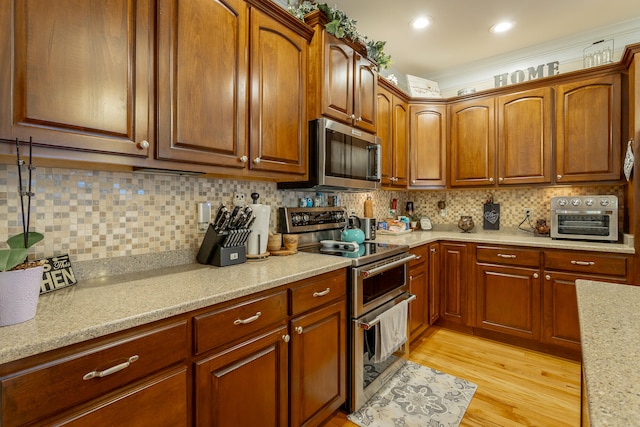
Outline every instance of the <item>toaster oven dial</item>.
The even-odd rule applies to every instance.
[[[609,199],[601,199],[600,204],[605,207],[608,206],[610,202]]]
[[[559,199],[557,203],[558,203],[558,206],[562,207],[566,206],[568,202],[567,201],[566,199],[562,198],[563,199]]]
[[[594,200],[592,199],[586,199],[585,201],[585,205],[590,207],[594,205]]]
[[[578,207],[581,203],[581,200],[579,199],[573,199],[572,198],[571,203],[574,207]]]

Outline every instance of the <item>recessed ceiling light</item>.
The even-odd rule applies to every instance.
[[[411,23],[412,28],[417,29],[423,29],[430,25],[431,21],[429,17],[419,17],[414,20]]]
[[[493,33],[501,33],[505,32],[509,30],[514,26],[513,22],[504,21],[494,25],[489,30]]]

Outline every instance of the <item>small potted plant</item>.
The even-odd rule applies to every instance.
[[[6,326],[27,321],[35,316],[43,273],[43,261],[28,261],[28,249],[45,237],[41,233],[29,232],[31,208],[31,199],[34,194],[31,188],[33,166],[32,161],[31,140],[29,144],[28,183],[26,192],[22,182],[22,168],[26,163],[20,159],[20,143],[16,139],[17,159],[19,182],[18,188],[21,202],[21,208],[23,232],[8,239],[7,244],[9,248],[0,250],[0,326]],[[27,206],[25,212],[25,197]]]

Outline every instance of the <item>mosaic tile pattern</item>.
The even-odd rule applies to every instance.
[[[314,197],[315,193],[277,190],[276,183],[139,173],[74,170],[42,167],[35,170],[32,184],[36,194],[32,204],[31,229],[45,233],[45,240],[32,249],[36,258],[70,253],[72,261],[87,261],[111,257],[138,255],[177,250],[197,251],[203,235],[196,232],[196,215],[198,202],[209,201],[215,209],[220,203],[231,204],[234,192],[243,192],[248,203],[252,192],[260,193],[259,203],[271,205],[271,228],[275,230],[277,222],[277,209],[281,206],[298,206],[300,197]],[[367,196],[372,195],[376,219],[387,218],[392,198],[398,199],[398,214],[402,214],[407,200],[413,201],[417,213],[429,215],[434,224],[455,224],[461,215],[471,215],[479,220],[482,214],[482,205],[488,194],[487,190],[439,190],[435,191],[377,191],[369,193],[338,193],[340,204],[362,217]],[[534,218],[547,218],[550,196],[570,194],[618,194],[622,206],[624,186],[598,187],[501,189],[493,191],[495,202],[500,203],[502,215],[501,226],[517,226],[522,217],[522,209],[527,206],[533,209]],[[19,217],[18,174],[15,165],[0,164],[0,224],[8,224],[9,235],[21,233],[23,220]],[[447,212],[445,218],[438,215],[437,200],[446,200]],[[324,193],[323,198],[326,205],[328,195]]]

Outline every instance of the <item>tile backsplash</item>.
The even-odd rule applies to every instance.
[[[155,174],[80,170],[39,167],[35,171],[32,184],[36,194],[32,202],[31,229],[45,234],[45,240],[34,247],[36,259],[68,253],[73,261],[86,261],[112,257],[139,255],[176,250],[198,250],[203,235],[196,232],[196,212],[198,202],[209,201],[215,209],[220,203],[231,204],[234,192],[244,192],[246,200],[250,203],[250,193],[260,193],[259,203],[271,205],[271,229],[276,228],[278,206],[298,206],[300,197],[313,197],[315,193],[277,190],[276,183]],[[463,190],[377,191],[370,193],[338,193],[341,205],[358,215],[363,215],[364,202],[368,195],[373,196],[375,217],[381,219],[387,216],[392,198],[398,199],[398,214],[404,213],[406,201],[413,200],[416,213],[429,216],[434,224],[455,224],[461,215],[472,215],[479,225],[482,214],[482,205],[490,193],[487,189],[467,189]],[[549,200],[551,196],[569,194],[616,194],[620,199],[621,209],[624,209],[624,186],[607,186],[591,187],[581,186],[568,188],[525,188],[492,190],[494,201],[501,204],[501,227],[516,227],[523,217],[522,211],[525,207],[533,209],[533,218],[549,218]],[[0,164],[0,223],[8,224],[8,235],[20,233],[22,229],[18,191],[18,175],[15,165]],[[446,202],[446,216],[440,216],[437,203],[440,199]],[[5,240],[7,236],[0,235],[0,240]],[[324,194],[325,204],[328,195]]]

